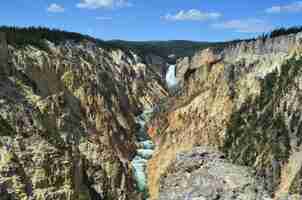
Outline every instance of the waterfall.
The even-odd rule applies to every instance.
[[[141,128],[136,132],[136,136],[138,147],[136,154],[134,158],[131,163],[133,169],[134,175],[136,182],[137,190],[142,193],[145,200],[147,200],[149,196],[148,181],[147,173],[146,172],[148,160],[151,159],[155,148],[155,146],[152,141],[147,132],[145,125],[150,119],[154,111],[156,111],[156,106],[155,108],[146,110],[140,115],[136,117],[136,122]],[[166,81],[170,89],[175,89],[178,83],[176,76],[176,65],[170,65],[166,77]]]
[[[178,83],[177,79],[176,78],[176,66],[174,65],[170,65],[168,69],[168,71],[166,75],[166,81],[167,83],[169,88],[171,88],[175,87]]]

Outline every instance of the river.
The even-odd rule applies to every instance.
[[[153,109],[149,109],[151,110],[145,110],[142,114],[137,117],[136,116],[136,121],[140,126],[139,130],[136,134],[137,141],[138,147],[137,152],[135,157],[132,161],[132,166],[134,170],[134,175],[137,185],[137,190],[142,193],[143,193],[144,199],[148,199],[149,194],[148,191],[148,186],[146,170],[148,160],[151,159],[155,146],[152,141],[147,132],[145,125],[150,119],[152,115],[153,111]]]
[[[140,193],[142,193],[145,200],[147,200],[149,196],[148,183],[147,174],[146,172],[148,160],[150,160],[154,151],[155,146],[147,132],[146,126],[145,126],[147,122],[151,119],[154,109],[155,108],[145,109],[143,113],[136,117],[136,122],[140,127],[136,135],[138,147],[136,154],[134,158],[131,163],[133,168],[134,173],[134,177],[136,181],[137,189]],[[176,72],[175,73],[176,67],[175,65],[170,65],[166,77],[166,81],[170,89],[176,86],[178,82],[175,76]]]

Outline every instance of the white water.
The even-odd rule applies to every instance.
[[[178,83],[177,79],[176,78],[176,66],[174,65],[170,65],[168,69],[168,71],[166,75],[166,81],[169,87],[171,88],[177,85]]]
[[[144,194],[144,199],[148,199],[149,194],[148,193],[148,186],[146,170],[148,160],[151,159],[155,146],[148,135],[147,131],[145,127],[145,123],[149,121],[153,111],[153,109],[149,110],[145,110],[141,115],[136,118],[136,122],[140,125],[140,129],[139,130],[136,134],[137,141],[140,147],[137,151],[135,158],[133,159],[131,163],[134,170],[134,177],[136,180],[137,186],[137,190],[142,193]]]
[[[148,185],[148,181],[146,172],[147,164],[148,160],[152,158],[152,154],[154,153],[155,146],[152,141],[148,135],[145,125],[150,119],[153,113],[154,109],[149,109],[151,110],[145,110],[142,114],[137,117],[136,118],[136,123],[140,124],[140,128],[139,130],[136,134],[137,142],[141,148],[137,149],[136,155],[132,161],[131,163],[134,171],[134,177],[136,181],[137,189],[139,192],[143,193],[144,199],[148,200],[149,194]],[[170,65],[166,76],[166,80],[169,88],[173,88],[173,87],[177,86],[178,82],[176,78],[176,66],[174,65]]]

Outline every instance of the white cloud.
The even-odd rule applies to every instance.
[[[92,28],[88,28],[87,30],[87,34],[91,36],[92,35],[94,34],[94,30]]]
[[[186,11],[182,10],[177,13],[173,15],[172,14],[168,14],[163,17],[162,18],[166,20],[175,21],[203,21],[212,19],[216,19],[222,16],[221,15],[221,14],[217,12],[203,12],[199,10],[195,9],[193,9]]]
[[[266,13],[273,14],[277,14],[286,12],[289,13],[302,12],[302,1],[297,1],[290,4],[284,5],[282,5],[272,6],[271,8],[267,8],[265,11]]]
[[[270,8],[268,8],[264,11],[267,13],[280,13],[281,11],[281,7],[279,6],[274,6]]]
[[[270,31],[273,27],[270,24],[263,20],[259,19],[249,19],[245,20],[232,20],[221,23],[213,24],[212,27],[222,29],[230,29],[236,31],[234,32],[247,33],[261,33]]]
[[[104,21],[108,20],[112,20],[114,18],[110,17],[106,17],[100,16],[95,18],[97,19],[95,20],[104,20]]]
[[[76,5],[79,8],[93,9],[104,8],[115,8],[128,7],[132,6],[132,4],[126,0],[81,0],[81,2]]]
[[[54,3],[53,3],[49,5],[47,9],[48,12],[57,13],[61,13],[65,11],[64,7],[58,4]]]

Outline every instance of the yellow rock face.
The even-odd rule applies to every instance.
[[[152,128],[161,130],[159,135],[153,137],[158,145],[154,156],[150,162],[148,169],[150,192],[153,200],[157,200],[160,183],[160,179],[163,174],[168,173],[167,169],[178,153],[191,149],[195,146],[211,146],[223,152],[233,163],[254,167],[258,175],[265,177],[265,183],[269,193],[279,196],[299,193],[302,189],[299,184],[301,180],[301,162],[294,158],[301,153],[301,137],[298,133],[302,132],[301,109],[302,103],[299,93],[302,77],[300,51],[302,44],[298,37],[290,36],[294,38],[278,38],[274,41],[281,41],[288,46],[282,46],[270,40],[263,43],[253,42],[242,44],[222,50],[219,54],[224,56],[222,60],[212,65],[210,61],[215,60],[208,50],[193,56],[196,60],[194,65],[187,63],[190,67],[184,66],[186,62],[179,62],[179,72],[183,74],[182,67],[188,69],[184,84],[183,94],[174,101],[173,109],[159,115],[159,121],[164,121],[168,123],[162,131],[160,127],[153,126]],[[207,66],[199,64],[207,61]]]
[[[44,51],[32,46],[26,46],[20,49],[9,45],[10,77],[6,74],[0,76],[0,167],[0,190],[5,190],[17,199],[27,199],[31,197],[38,199],[74,200],[79,198],[87,200],[91,198],[91,193],[102,199],[129,199],[134,200],[139,198],[135,190],[135,185],[129,163],[136,150],[134,133],[137,129],[134,119],[138,112],[155,104],[158,98],[165,97],[167,93],[160,82],[161,78],[150,68],[155,66],[140,62],[141,58],[132,52],[126,52],[119,50],[105,50],[96,46],[92,51],[85,42],[68,45],[63,44],[50,46],[49,51]],[[143,66],[143,78],[140,73]]]

